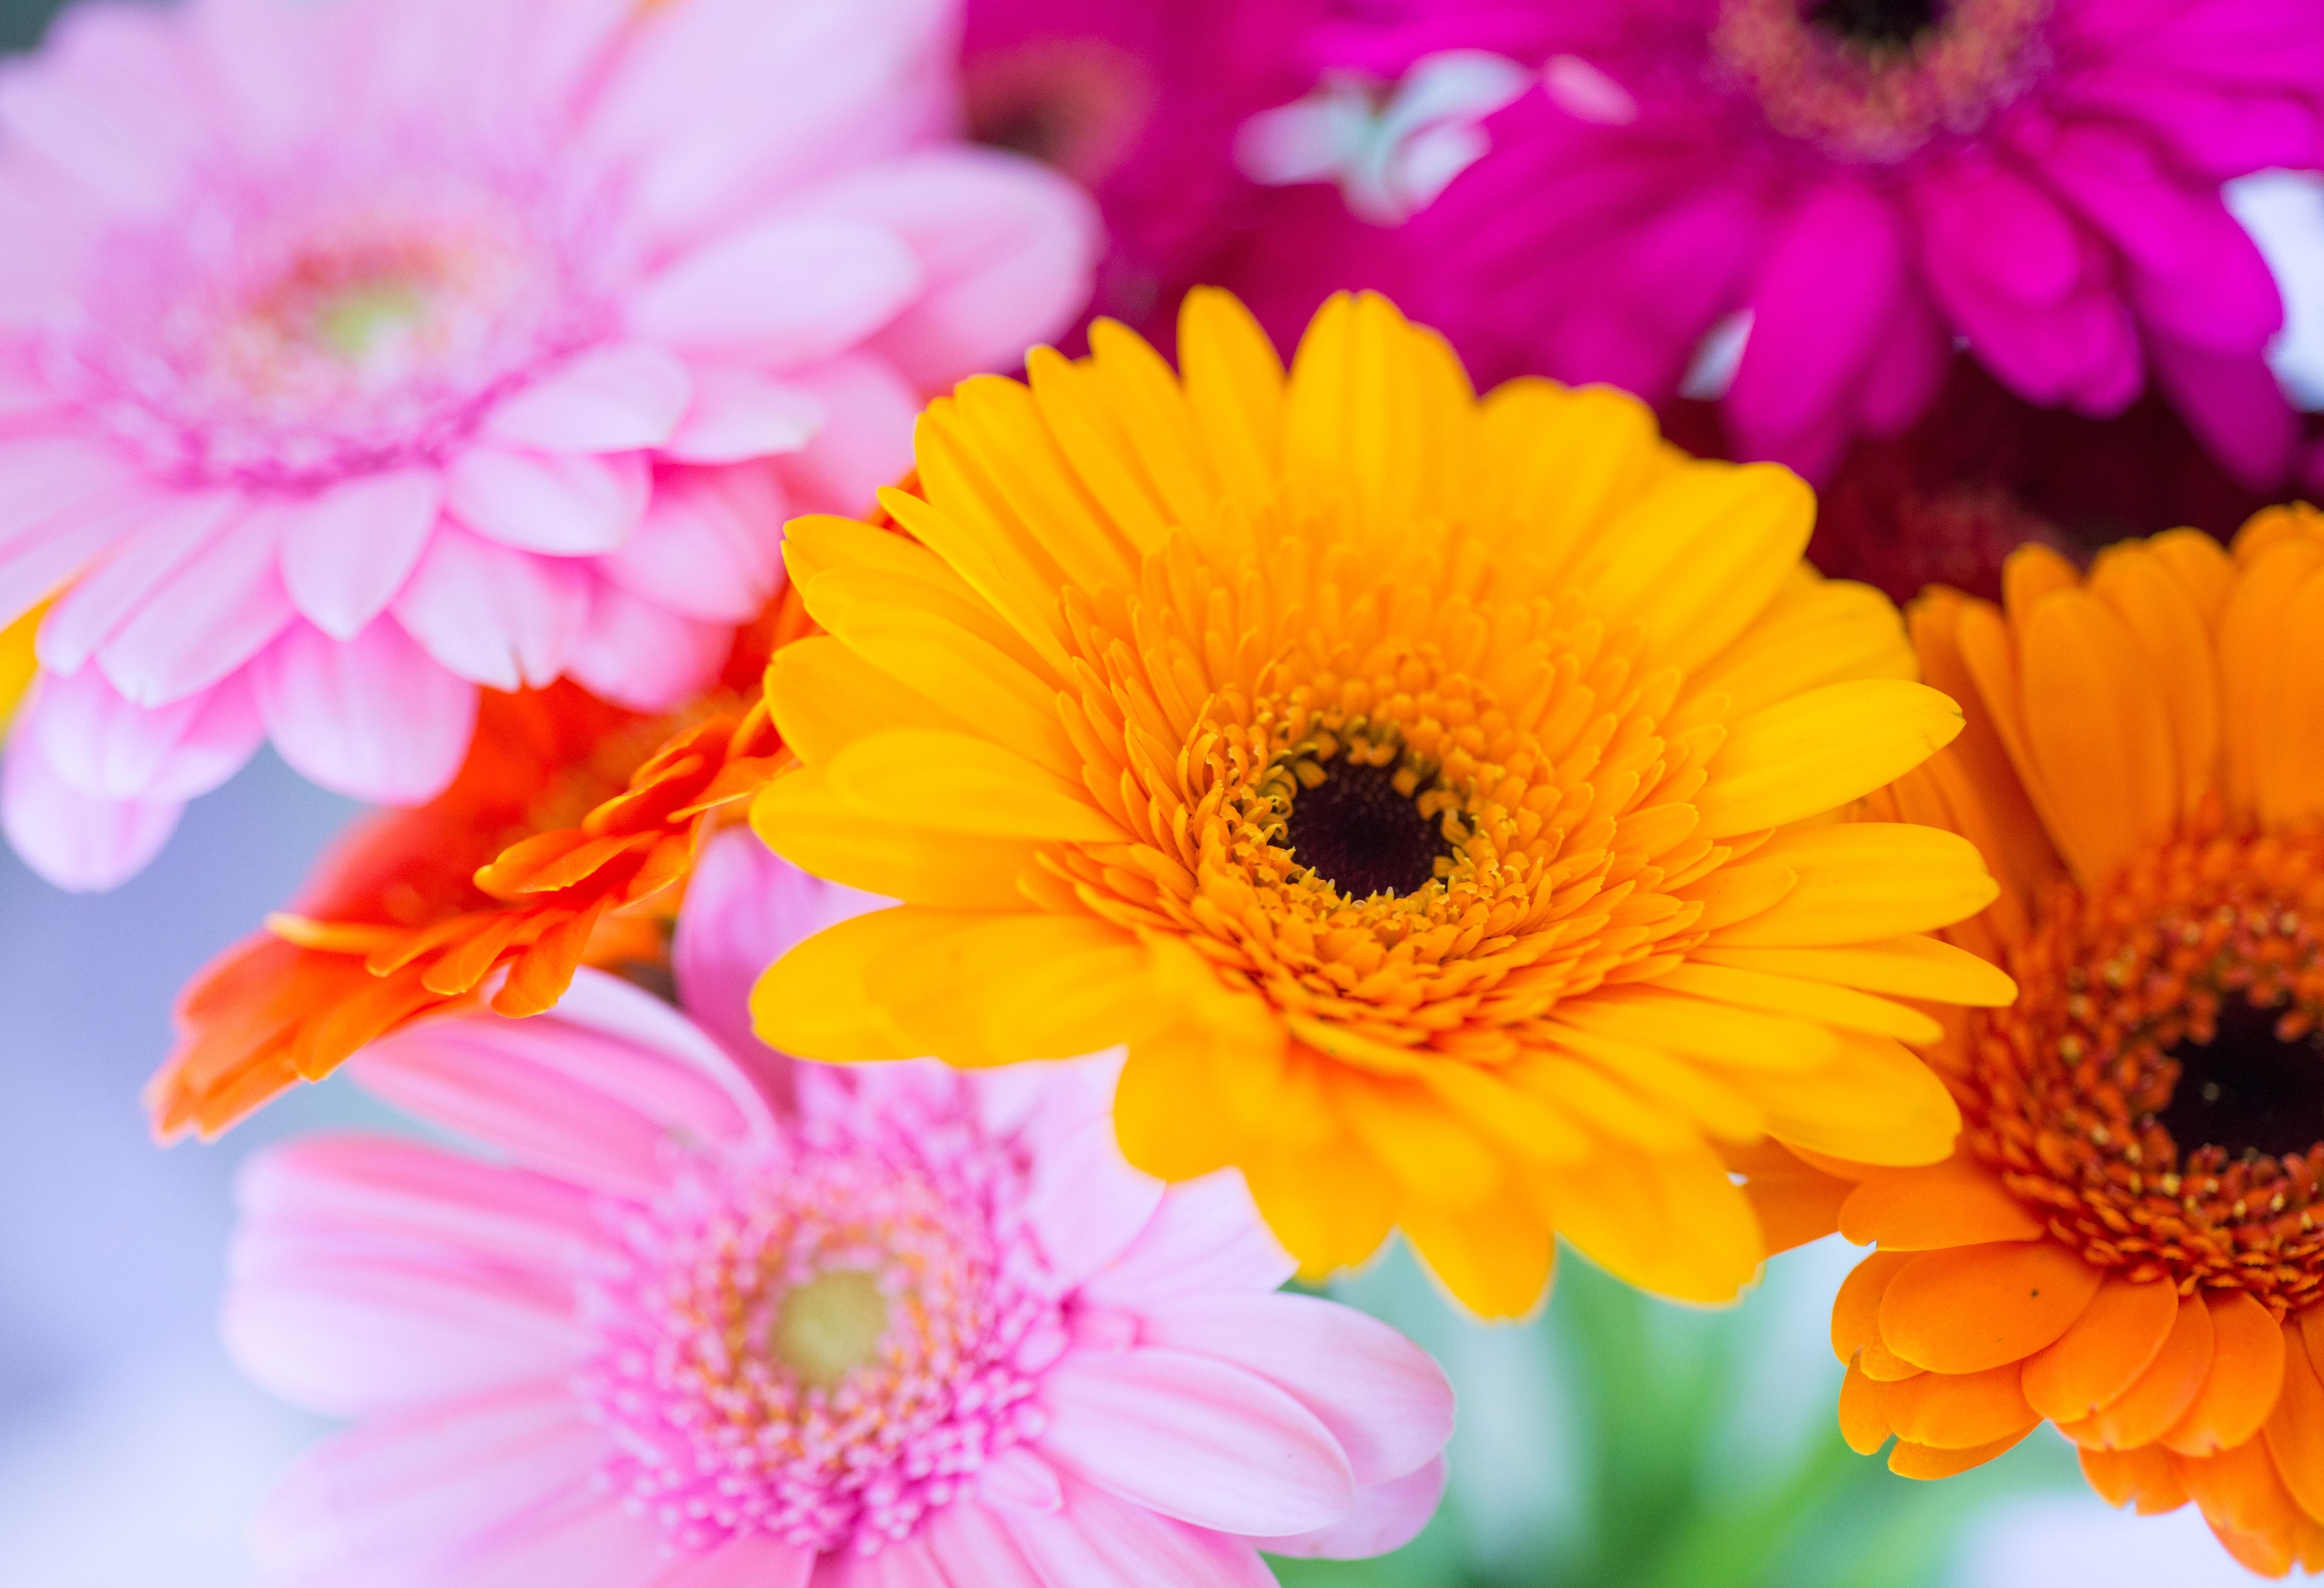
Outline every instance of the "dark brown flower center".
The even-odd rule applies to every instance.
[[[1358,900],[1378,893],[1411,894],[1434,879],[1436,860],[1454,854],[1438,822],[1423,814],[1411,795],[1397,790],[1396,768],[1354,763],[1339,757],[1323,763],[1323,781],[1296,792],[1287,817],[1286,842],[1296,862],[1332,883],[1346,898]]]
[[[2182,1161],[2202,1149],[2215,1147],[2231,1159],[2250,1152],[2273,1157],[2304,1154],[2324,1140],[2324,1060],[2310,1035],[2287,1043],[2277,1035],[2281,1011],[2235,999],[2222,1003],[2208,1042],[2188,1035],[2165,1055],[2180,1067],[2169,1103],[2154,1115],[2179,1147]]]
[[[1803,14],[1811,23],[1841,39],[1872,48],[1905,48],[1941,22],[1943,8],[1939,0],[1811,0]]]

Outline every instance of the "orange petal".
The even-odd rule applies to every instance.
[[[2311,1517],[2324,1516],[2324,1389],[2300,1341],[2287,1337],[2281,1395],[2264,1426],[2264,1438],[2281,1477],[2300,1507]],[[2296,1326],[2287,1323],[2284,1328],[2288,1336]]]
[[[2102,1274],[2073,1251],[2047,1241],[1982,1244],[1921,1254],[1895,1278],[1881,1303],[1879,1321],[1883,1343],[1903,1360],[1939,1372],[1970,1373],[2021,1360],[2058,1339],[2085,1310],[2098,1288]]]
[[[1904,1477],[1923,1480],[1935,1480],[1952,1476],[1992,1460],[2020,1443],[2037,1423],[2006,1437],[1968,1449],[1941,1449],[1900,1440],[1891,1453],[1888,1463],[1890,1470]]]
[[[1838,1418],[1845,1442],[1859,1454],[1873,1454],[1886,1442],[1892,1432],[1885,1412],[1889,1386],[1866,1377],[1852,1362],[1846,1371],[1839,1397]]]
[[[2200,1456],[2246,1442],[2261,1430],[2280,1395],[2284,1377],[2284,1334],[2264,1306],[2244,1290],[2212,1290],[2204,1297],[2213,1326],[2214,1346],[2210,1371],[2198,1397],[2160,1442],[2181,1455]]]
[[[2154,1515],[2179,1509],[2188,1498],[2171,1455],[2155,1445],[2130,1450],[2116,1451],[2084,1448],[2080,1451],[2080,1469],[2095,1491],[2115,1508],[2135,1501],[2138,1515]]]
[[[2264,1441],[2253,1440],[2209,1457],[2172,1456],[2175,1472],[2223,1545],[2246,1567],[2267,1576],[2283,1576],[2294,1560],[2301,1514],[2277,1473]]]
[[[1746,1176],[1742,1186],[1761,1229],[1766,1251],[1770,1257],[1837,1231],[1840,1208],[1853,1189],[1853,1183],[1822,1172],[1772,1140],[1744,1148],[1721,1147],[1721,1154],[1731,1169]]]
[[[1919,1251],[1988,1242],[2033,1241],[2043,1234],[2043,1225],[1984,1170],[1957,1159],[1941,1165],[1878,1173],[1858,1186],[1840,1209],[1840,1229],[1849,1241],[1860,1244],[1876,1242],[1886,1251]]]
[[[2106,1279],[2086,1312],[2059,1340],[2025,1362],[2023,1388],[2030,1404],[2059,1423],[2076,1421],[2124,1395],[2160,1353],[2178,1317],[2179,1297],[2169,1281],[2133,1283],[2117,1277]]]
[[[2033,755],[2061,823],[2052,834],[2085,885],[2102,882],[2142,846],[2172,832],[2178,813],[2180,784],[2170,723],[2150,666],[2125,623],[2098,597],[2074,590],[2051,594],[2040,601],[2021,631],[2024,714]]]
[[[2078,1423],[2061,1425],[2061,1431],[2085,1447],[2127,1449],[2153,1443],[2181,1417],[2202,1389],[2212,1363],[2214,1334],[2210,1311],[2199,1297],[2181,1297],[2172,1328],[2152,1363],[2120,1398]]]
[[[2133,540],[2100,553],[2091,569],[2090,586],[2125,623],[2146,659],[2171,726],[2181,781],[2181,809],[2190,812],[2203,791],[2217,782],[2219,738],[2218,689],[2213,648],[2205,617],[2193,595],[2173,575],[2167,561],[2151,545]]]
[[[1899,1437],[1913,1443],[1946,1450],[1966,1450],[2023,1435],[2042,1419],[2020,1390],[2018,1364],[2010,1362],[1978,1373],[1958,1375],[1927,1372],[1886,1387],[1885,1415]]]
[[[1860,1261],[1842,1282],[1834,1303],[1831,1325],[1831,1338],[1835,1355],[1844,1363],[1854,1358],[1861,1348],[1877,1343],[1879,1305],[1891,1280],[1913,1259],[1910,1254],[1874,1252]]]

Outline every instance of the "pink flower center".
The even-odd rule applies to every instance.
[[[2051,0],[1725,0],[1711,35],[1712,53],[1721,70],[1755,94],[1770,125],[1840,160],[1874,164],[1899,162],[1941,136],[1970,134],[2034,81],[2047,63],[2043,30]]]
[[[565,225],[523,186],[459,174],[326,177],[313,174],[214,189],[169,225],[116,234],[97,254],[86,325],[61,352],[62,377],[157,472],[181,482],[299,488],[369,469],[438,460],[469,435],[488,405],[545,361],[588,339],[604,320],[596,295],[569,276]]]
[[[597,1341],[577,1388],[620,1449],[608,1477],[682,1549],[706,1549],[741,1533],[761,1530],[796,1546],[869,1554],[911,1533],[996,1454],[1042,1432],[1042,1414],[1031,1401],[1037,1375],[1062,1353],[1067,1335],[1038,1248],[1009,1212],[1021,1195],[1021,1169],[1001,1150],[951,1126],[789,1143],[750,1162],[702,1168],[621,1225],[619,1245],[585,1291],[585,1313]]]

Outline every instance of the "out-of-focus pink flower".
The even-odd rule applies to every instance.
[[[738,831],[709,849],[679,924],[675,968],[687,1013],[588,970],[554,1013],[521,1022],[473,1015],[422,1023],[378,1043],[352,1066],[371,1089],[495,1150],[496,1162],[383,1138],[315,1138],[259,1157],[245,1170],[225,1332],[249,1372],[291,1400],[364,1424],[316,1448],[280,1487],[258,1525],[263,1564],[283,1588],[554,1583],[568,1588],[1268,1588],[1258,1550],[1344,1557],[1391,1549],[1418,1531],[1440,1495],[1451,1390],[1428,1356],[1385,1325],[1332,1302],[1276,1291],[1292,1270],[1233,1172],[1167,1188],[1121,1161],[1108,1107],[1114,1069],[1102,1061],[965,1076],[928,1064],[837,1070],[779,1060],[752,1041],[742,1006],[758,969],[854,900],[791,870]]]
[[[38,637],[43,676],[20,717],[5,767],[7,833],[33,866],[66,886],[106,886],[140,866],[165,838],[184,800],[223,781],[267,738],[306,776],[359,799],[409,805],[440,790],[466,750],[478,686],[509,689],[568,676],[623,706],[659,710],[696,690],[780,580],[779,523],[799,508],[855,509],[908,461],[910,423],[925,395],[1067,326],[1085,299],[1097,231],[1084,198],[1033,162],[958,144],[954,7],[938,0],[195,0],[178,9],[96,4],[68,13],[44,51],[0,79],[0,626],[55,595]]]
[[[1248,286],[1247,251],[1277,247],[1273,233],[1303,204],[1250,181],[1234,163],[1237,134],[1250,117],[1307,92],[1316,75],[1305,42],[1327,14],[1330,0],[967,0],[963,61],[968,123],[973,137],[1042,159],[1091,189],[1102,207],[1110,235],[1092,309],[1120,319],[1167,348],[1180,297],[1194,283]],[[1305,257],[1287,285],[1298,303],[1292,335],[1340,280],[1326,260]]]
[[[1480,380],[1528,369],[1670,397],[1716,329],[1742,347],[1724,402],[1740,449],[1823,475],[1853,434],[1896,434],[1934,400],[1955,338],[2025,399],[2098,415],[2122,411],[2153,378],[2231,471],[2254,486],[2281,484],[2292,460],[2297,425],[2262,356],[2282,311],[2261,254],[2219,199],[2222,180],[2271,166],[2310,167],[2324,158],[2324,0],[1373,0],[1323,49],[1386,80],[1448,49],[1490,50],[1536,69],[1536,88],[1485,124],[1488,152],[1401,230],[1394,289],[1407,310],[1449,332]]]

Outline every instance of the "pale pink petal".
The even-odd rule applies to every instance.
[[[479,706],[476,686],[447,671],[391,619],[381,617],[350,641],[338,642],[306,623],[294,624],[251,669],[267,732],[286,762],[324,788],[371,803],[408,806],[425,802],[448,786],[466,757]]]
[[[1141,1347],[1114,1353],[1074,1353],[1049,1370],[1039,1391],[1051,1422],[1038,1446],[1044,1456],[1120,1498],[1189,1523],[1223,1532],[1273,1536],[1303,1532],[1343,1519],[1352,1502],[1354,1482],[1347,1458],[1324,1424],[1288,1394],[1251,1373],[1205,1356]]]
[[[366,112],[391,122],[408,119],[415,112],[439,121],[461,115],[486,124],[525,111],[567,115],[603,69],[625,25],[636,17],[635,0],[562,0],[558,3],[456,0],[345,0],[330,8],[346,14],[337,54],[359,74],[348,89],[350,115]]]
[[[797,450],[812,438],[825,420],[824,406],[813,394],[794,384],[744,368],[711,365],[695,369],[693,399],[681,425],[661,448],[664,455],[680,462],[703,465],[729,464]]]
[[[245,154],[263,158],[293,152],[330,125],[341,109],[342,71],[329,51],[334,21],[327,7],[283,3],[280,0],[202,0],[185,13],[198,72],[216,91],[209,97],[229,137]]]
[[[629,303],[628,317],[632,333],[683,349],[750,357],[777,370],[797,367],[838,355],[893,319],[924,286],[924,274],[911,250],[892,231],[867,223],[834,217],[788,217],[758,223],[681,257],[643,285]]]
[[[696,1556],[682,1556],[650,1580],[650,1588],[807,1588],[817,1563],[814,1550],[782,1543],[765,1533],[755,1531],[738,1536],[708,1552]],[[883,1555],[913,1548],[908,1546],[891,1546]],[[934,1588],[947,1588],[939,1581]]]
[[[72,891],[100,891],[115,886],[139,872],[164,845],[182,812],[182,803],[106,800],[81,792],[64,782],[28,743],[11,743],[0,763],[0,821],[14,849],[32,870],[54,886]]]
[[[509,547],[556,556],[584,556],[611,551],[627,540],[644,516],[650,493],[650,472],[644,459],[633,454],[559,456],[477,445],[456,457],[446,473],[447,510],[473,531]]]
[[[772,1115],[752,1074],[736,1065],[733,1054],[697,1021],[691,1008],[681,1010],[620,976],[584,965],[551,1015],[539,1018],[616,1041],[671,1061],[680,1076],[676,1091],[664,1093],[665,1067],[655,1066],[591,1073],[591,1078],[653,1117],[673,1119],[680,1131],[708,1131],[722,1141],[742,1133],[759,1137],[772,1131]],[[696,1079],[706,1079],[724,1094],[733,1112],[703,1111]],[[689,903],[701,872],[687,885]]]
[[[1141,1317],[1140,1343],[1217,1358],[1259,1374],[1294,1396],[1325,1424],[1344,1452],[1359,1485],[1385,1482],[1417,1469],[1441,1452],[1452,1433],[1453,1392],[1443,1371],[1425,1352],[1390,1326],[1350,1307],[1313,1296],[1277,1295],[1190,1297],[1151,1304]]]
[[[161,511],[171,500],[137,482],[122,480],[92,499],[57,511],[37,521],[29,521],[0,540],[0,622],[12,623],[62,586]]]
[[[250,683],[243,675],[161,708],[143,708],[125,700],[95,668],[69,677],[47,676],[24,705],[14,730],[67,783],[95,799],[161,804],[189,800],[221,786],[249,760],[264,740],[264,728]]]
[[[1296,1272],[1296,1262],[1273,1236],[1256,1207],[1240,1171],[1226,1169],[1169,1187],[1153,1219],[1132,1244],[1111,1267],[1082,1286],[1083,1296],[1103,1306],[1136,1310],[1179,1297],[1272,1292]]]
[[[621,55],[594,106],[576,152],[635,171],[629,200],[633,226],[659,237],[696,238],[748,201],[846,164],[874,159],[950,132],[957,66],[952,7],[938,0],[857,0],[849,5],[768,5],[762,0],[692,0],[656,11]]]
[[[685,1062],[545,1016],[525,1020],[475,1015],[417,1023],[380,1039],[350,1062],[354,1076],[366,1089],[445,1128],[496,1146],[519,1164],[576,1183],[646,1196],[661,1184],[659,1151],[664,1143],[688,1135],[711,1141],[742,1140],[752,1129],[724,1085]]]
[[[306,1137],[259,1152],[244,1161],[235,1179],[235,1200],[250,1228],[305,1228],[352,1242],[421,1242],[547,1274],[570,1262],[596,1231],[588,1194],[567,1183],[398,1138],[346,1134]]]
[[[217,491],[161,498],[121,532],[119,550],[70,588],[42,622],[37,645],[41,664],[48,672],[74,674],[149,601],[168,592],[180,571],[209,551],[229,524],[244,522],[254,515],[254,505],[233,492]]]
[[[692,403],[692,379],[685,363],[663,348],[645,344],[615,344],[585,351],[497,404],[485,420],[485,435],[510,447],[555,454],[623,452],[659,448],[669,441]]]
[[[1037,1519],[996,1512],[1017,1547],[1036,1570],[1045,1588],[1273,1588],[1275,1578],[1249,1543],[1190,1528],[1085,1484],[1068,1483],[1066,1509],[1056,1516]]]
[[[1074,1285],[1116,1260],[1147,1226],[1161,1203],[1165,1188],[1162,1181],[1131,1168],[1121,1155],[1110,1116],[1092,1119],[1065,1139],[1048,1144],[1039,1156],[1027,1211],[1051,1266],[1062,1284]]]
[[[628,543],[596,565],[600,573],[626,589],[675,613],[714,623],[738,624],[757,615],[780,587],[783,577],[780,549],[783,525],[789,514],[779,480],[771,467],[748,465],[717,468],[662,467],[656,472],[653,499],[641,527]]]
[[[589,618],[567,660],[566,673],[603,699],[644,713],[664,712],[703,692],[715,681],[734,641],[732,626],[682,616],[608,581],[598,581],[590,606]]]
[[[996,151],[959,147],[924,151],[837,179],[803,200],[810,210],[877,223],[901,236],[919,260],[927,284],[910,307],[880,332],[873,346],[925,392],[940,391],[973,372],[1017,368],[1028,346],[1053,337],[1072,323],[1088,299],[1103,234],[1094,207],[1079,188],[1045,165]]]
[[[424,1579],[420,1564],[444,1560],[481,1534],[566,1493],[586,1490],[613,1449],[565,1384],[552,1376],[414,1410],[328,1440],[305,1454],[271,1492],[252,1529],[252,1546],[262,1567],[332,1577],[371,1564],[401,1565],[407,1583]]]
[[[518,1525],[499,1530],[429,1581],[429,1588],[636,1588],[651,1583],[669,1562],[665,1533],[652,1518],[631,1515],[613,1496],[590,1486],[571,1491],[521,1519]]]
[[[300,613],[325,632],[341,641],[354,638],[383,612],[415,568],[438,522],[445,495],[442,475],[434,468],[413,468],[354,478],[298,504],[284,531],[281,573],[287,592]]]
[[[923,1526],[920,1537],[952,1588],[1047,1588],[1041,1578],[1019,1550],[998,1514],[982,1505],[964,1497],[936,1513]]]
[[[1301,1535],[1252,1540],[1259,1548],[1274,1555],[1306,1558],[1361,1559],[1388,1553],[1407,1545],[1427,1525],[1441,1502],[1447,1475],[1444,1460],[1440,1455],[1400,1478],[1359,1489],[1351,1515],[1341,1522]]]
[[[558,677],[587,619],[591,585],[587,570],[564,559],[537,557],[470,534],[455,524],[439,525],[418,567],[389,609],[398,623],[441,664],[460,678],[502,690],[543,686]]]
[[[205,689],[244,666],[297,617],[278,573],[281,521],[274,514],[259,514],[230,525],[173,577],[167,587],[150,596],[99,647],[95,660],[124,695],[141,705],[160,706]]]
[[[670,958],[680,1003],[690,1020],[723,1046],[725,1052],[756,1065],[769,1053],[753,1031],[749,1007],[751,991],[765,969],[798,943],[841,919],[879,906],[874,897],[807,874],[766,848],[748,828],[737,827],[713,837],[696,862],[675,928]]]
[[[200,154],[207,127],[175,31],[159,15],[120,5],[73,7],[40,55],[10,62],[0,73],[0,138],[14,151],[34,155],[116,216],[152,216],[167,207],[178,195],[187,162]]]
[[[1005,1510],[1033,1516],[1052,1515],[1064,1508],[1063,1482],[1056,1470],[1025,1445],[1011,1446],[988,1461],[976,1476],[976,1494],[985,1503]]]
[[[125,471],[120,459],[101,446],[73,437],[38,436],[0,439],[0,503],[5,503],[5,518],[0,520],[0,548],[10,548],[41,522],[66,511],[88,505],[117,487]]]
[[[913,428],[924,400],[887,359],[870,354],[852,354],[785,377],[788,382],[816,395],[828,415],[823,428],[803,449],[778,459],[778,466],[798,509],[854,515],[872,509],[879,488],[896,484],[911,467]]]
[[[565,1371],[584,1345],[569,1304],[513,1273],[413,1247],[375,1248],[321,1239],[294,1246],[278,1233],[245,1232],[234,1252],[235,1280],[222,1307],[219,1329],[228,1351],[248,1375],[278,1396],[328,1416],[358,1417],[417,1408],[437,1399],[483,1393]]]

